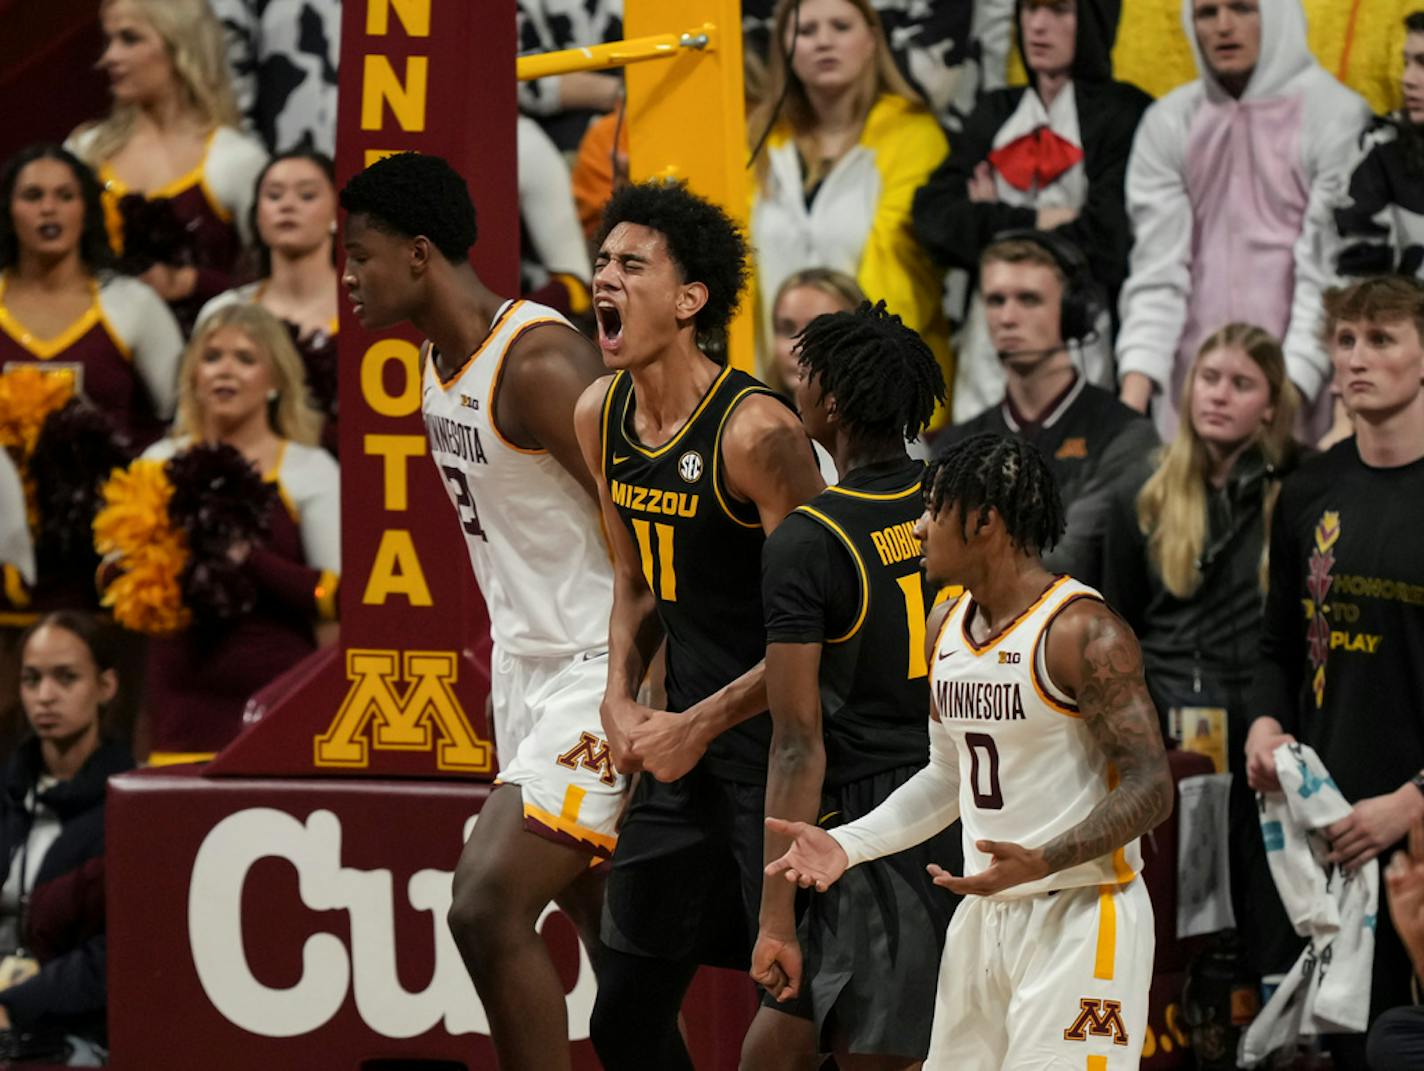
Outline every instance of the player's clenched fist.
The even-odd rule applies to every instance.
[[[789,822],[781,819],[768,817],[765,824],[770,831],[792,837],[792,845],[786,853],[766,866],[765,873],[769,878],[784,874],[786,880],[807,888],[814,887],[823,893],[842,876],[848,866],[848,858],[843,848],[824,829],[802,822]]]

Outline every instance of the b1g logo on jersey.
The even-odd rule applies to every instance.
[[[1000,651],[998,661],[1000,665],[1009,664],[1020,664],[1022,656],[1021,652],[1011,651]]]
[[[690,484],[695,483],[699,480],[703,472],[704,465],[700,453],[691,450],[686,452],[678,459],[678,474],[686,482]]]
[[[1121,1002],[1112,1000],[1101,1000],[1094,998],[1080,998],[1080,1011],[1072,1024],[1063,1034],[1064,1039],[1070,1041],[1086,1041],[1089,1035],[1096,1037],[1110,1037],[1115,1045],[1127,1046],[1129,1039],[1121,1014]]]

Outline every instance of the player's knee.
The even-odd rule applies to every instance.
[[[525,924],[515,907],[514,899],[500,888],[501,883],[493,880],[470,880],[457,884],[447,918],[447,924],[458,946],[463,950],[475,949],[486,951],[507,938],[511,930]]]

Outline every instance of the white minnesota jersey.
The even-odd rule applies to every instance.
[[[1115,785],[1116,773],[1085,725],[1076,705],[1053,684],[1046,670],[1043,639],[1052,621],[1069,603],[1082,598],[1102,599],[1095,590],[1064,575],[999,635],[978,646],[971,638],[969,624],[977,608],[967,592],[949,613],[936,640],[931,677],[939,731],[947,732],[956,746],[960,777],[960,798],[966,874],[980,873],[991,860],[974,846],[981,838],[1038,848],[1081,822]],[[1137,839],[1122,848],[1096,859],[1003,892],[1000,897],[1018,897],[1058,889],[1129,882],[1142,867]]]
[[[429,353],[423,363],[422,410],[433,460],[458,515],[477,582],[486,599],[494,642],[507,653],[525,658],[567,655],[605,646],[612,598],[611,567],[595,502],[549,452],[518,447],[503,438],[494,423],[493,403],[503,363],[511,347],[524,332],[542,324],[569,324],[556,310],[531,302],[515,301],[501,306],[488,337],[450,380],[442,382]]]

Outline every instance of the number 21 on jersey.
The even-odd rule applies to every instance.
[[[456,466],[442,466],[441,470],[449,483],[453,491],[457,513],[463,529],[468,535],[488,542],[488,538],[480,524],[477,511],[470,491],[465,473]]]

